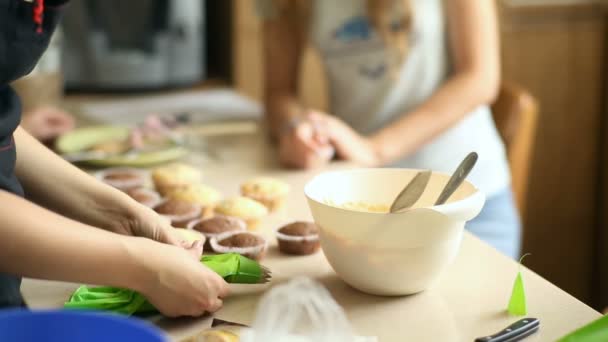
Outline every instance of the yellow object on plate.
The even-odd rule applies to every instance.
[[[72,154],[87,151],[93,147],[127,139],[129,135],[130,129],[124,126],[94,126],[77,129],[63,135],[57,140],[55,147],[60,154]],[[177,144],[169,145],[165,148],[148,152],[141,152],[134,155],[111,155],[104,158],[80,160],[80,163],[96,166],[106,167],[117,166],[142,167],[169,162],[181,158],[187,154],[187,150],[183,147]]]

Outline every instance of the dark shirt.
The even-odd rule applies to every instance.
[[[22,0],[0,0],[0,189],[22,196],[23,190],[14,172],[16,157],[16,150],[13,134],[21,119],[21,107],[19,99],[14,91],[9,87],[9,83],[29,73],[34,67],[47,46],[58,21],[59,13],[57,6],[62,5],[66,0],[53,1],[49,0],[44,1],[44,10],[41,23],[37,23],[34,19],[34,8],[38,2],[29,2]],[[20,284],[20,277],[0,273],[0,307],[15,306],[24,306],[19,290]]]

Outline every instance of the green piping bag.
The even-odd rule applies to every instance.
[[[132,290],[104,286],[100,287],[91,287],[83,285],[78,288],[71,296],[69,300],[64,304],[64,308],[73,309],[99,310],[112,312],[127,315],[152,313],[157,311],[147,300],[144,296]],[[201,263],[208,267],[223,278],[229,283],[236,284],[254,284],[267,282],[269,278],[269,271],[255,261],[238,254],[231,253],[207,256],[201,257]]]
[[[264,274],[268,272],[259,264],[255,261],[238,254],[230,253],[232,254],[222,254],[202,257],[201,262],[206,266],[224,278],[228,283],[239,284],[255,284],[265,282]]]
[[[522,256],[519,261],[519,269],[513,287],[510,299],[508,304],[507,311],[512,315],[519,316],[523,316],[527,314],[527,308],[526,297],[522,274],[521,273],[521,265],[524,259],[529,253]]]
[[[559,339],[558,342],[589,342],[604,341],[608,341],[608,316],[604,316],[582,327]]]

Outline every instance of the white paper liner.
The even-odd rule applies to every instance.
[[[275,234],[278,239],[286,241],[294,241],[298,242],[305,241],[310,242],[319,240],[319,234],[313,234],[304,236],[300,236],[288,235],[280,232],[279,230],[283,228],[283,227],[280,228],[276,230],[275,229]]]
[[[140,187],[145,185],[149,178],[149,172],[144,170],[132,168],[119,167],[115,168],[110,168],[99,171],[95,174],[96,178],[101,181],[109,185],[122,190]],[[138,177],[133,179],[127,180],[110,180],[106,179],[108,174],[121,172],[135,173]]]
[[[209,239],[210,239],[229,232],[243,232],[247,231],[247,225],[245,221],[237,218],[239,223],[244,223],[238,227],[235,227],[235,229],[230,231],[219,233],[204,233],[194,229],[194,226],[203,221],[213,219],[213,217],[210,218],[201,218],[190,221],[187,225],[186,229],[196,231],[203,235]]]
[[[200,222],[204,220],[200,218],[199,219],[195,219],[189,222],[187,225],[185,229],[190,230],[194,230],[193,227]],[[206,236],[207,235],[201,232],[197,231],[197,232],[201,233],[201,234]]]
[[[163,201],[159,193],[153,190],[145,188],[138,188],[131,191],[135,191],[143,193],[147,195],[152,195],[150,196],[155,197],[149,201],[138,202],[146,206],[151,208],[155,207]]]
[[[218,235],[210,239],[210,244],[213,250],[218,253],[234,253],[241,254],[256,255],[261,253],[266,250],[268,245],[268,241],[261,235],[256,233],[248,232],[236,231],[234,232],[226,232]],[[224,246],[219,244],[219,242],[234,235],[241,234],[243,233],[251,234],[259,237],[263,239],[264,243],[260,245],[256,246],[246,247],[230,247]]]
[[[163,214],[159,213],[159,215],[168,219],[173,223],[174,222],[181,222],[193,220],[199,218],[202,213],[202,208],[193,204],[192,203],[193,208],[190,213],[179,215],[171,215]],[[153,209],[163,204],[169,200],[165,198],[155,205]]]

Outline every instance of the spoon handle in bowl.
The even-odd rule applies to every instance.
[[[415,204],[422,195],[429,181],[432,174],[433,173],[429,170],[418,172],[410,182],[406,186],[397,196],[393,202],[389,210],[390,213],[396,213],[409,208]]]
[[[440,205],[445,203],[449,198],[458,188],[464,180],[468,175],[476,163],[478,159],[478,154],[475,152],[471,152],[465,157],[451,177],[448,181],[434,205]]]

